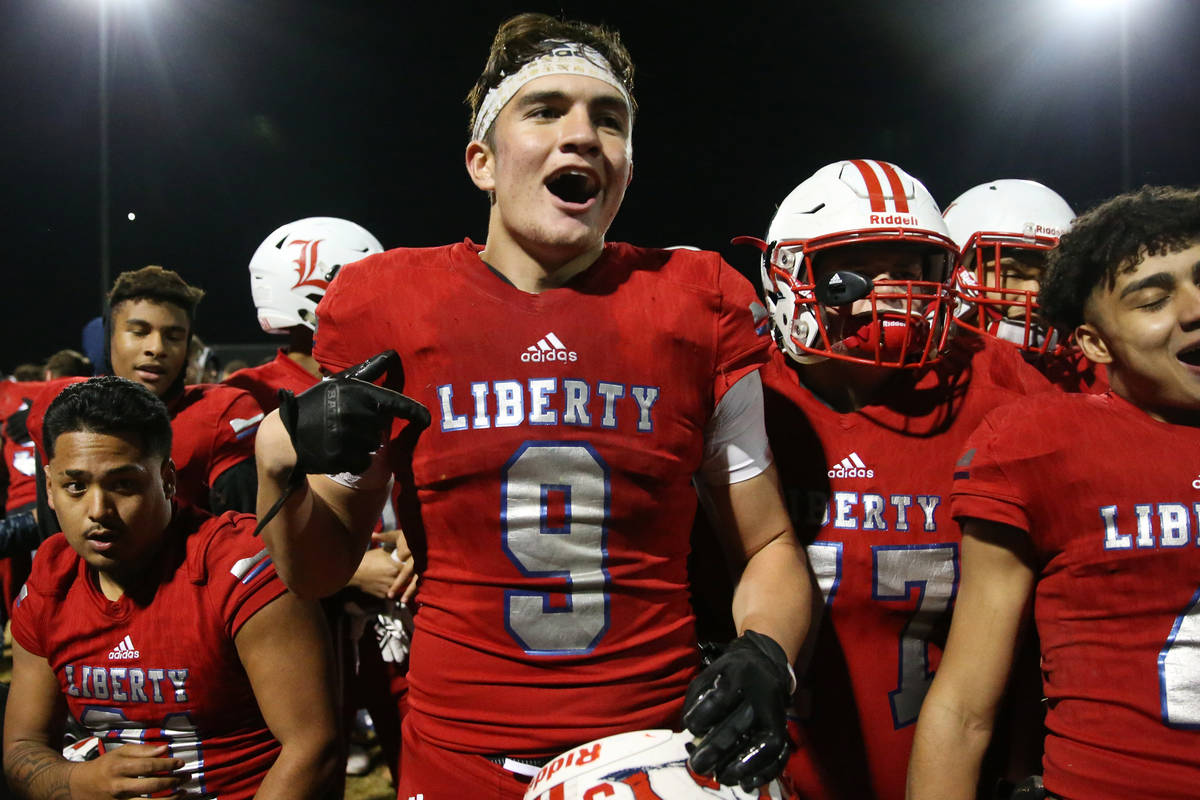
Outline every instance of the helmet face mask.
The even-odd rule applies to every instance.
[[[953,284],[957,302],[952,320],[956,326],[1011,343],[1031,356],[1061,353],[1064,348],[1062,337],[1039,318],[1037,295],[1045,254],[1055,243],[1013,243],[1010,238],[988,233],[981,233],[970,240],[955,272]]]
[[[966,191],[947,207],[944,220],[961,253],[953,281],[957,301],[952,323],[959,327],[1012,343],[1032,357],[1064,352],[1065,340],[1038,318],[1037,285],[1045,253],[1057,245],[1060,236],[1069,228],[1075,214],[1063,198],[1044,185],[1028,180],[1003,179],[981,184]]]
[[[261,326],[267,333],[284,333],[291,327],[302,326],[315,330],[316,322],[315,309],[332,279],[343,266],[384,250],[377,239],[362,227],[348,220],[330,217],[311,217],[292,222],[278,228],[260,244],[249,264],[252,294]]]
[[[763,246],[762,281],[777,340],[784,353],[801,365],[833,360],[891,368],[918,368],[941,358],[949,342],[952,304],[949,281],[957,252],[934,200],[918,181],[887,162],[856,160],[827,165],[801,184],[784,200],[770,227],[771,244]],[[847,295],[844,288],[852,283],[855,288]]]
[[[848,242],[781,242],[771,247],[769,272],[779,291],[773,310],[777,324],[776,331],[786,353],[799,363],[810,364],[830,359],[887,367],[920,367],[939,358],[947,343],[950,302],[945,279],[950,257],[944,249],[939,252],[887,237],[865,237]],[[844,257],[850,250],[875,242],[885,260],[891,254],[899,260],[921,263],[919,273],[909,278],[848,267],[839,269],[822,265],[827,256]],[[854,282],[856,288],[840,302],[830,302],[830,284],[839,287]]]

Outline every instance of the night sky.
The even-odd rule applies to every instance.
[[[860,156],[892,161],[923,181],[943,207],[971,185],[997,178],[1031,178],[1055,188],[1078,212],[1121,190],[1119,15],[1115,7],[1089,11],[1083,0],[843,0],[821,3],[502,3],[276,0],[109,0],[112,271],[162,263],[208,291],[196,329],[210,343],[268,341],[255,322],[246,264],[259,242],[280,224],[308,215],[342,216],[366,226],[387,246],[424,246],[486,236],[487,205],[462,168],[468,112],[462,100],[481,69],[497,23],[520,10],[557,12],[618,27],[636,62],[635,178],[608,238],[648,245],[688,244],[721,251],[738,269],[757,276],[754,253],[729,246],[733,234],[763,234],[775,207],[791,188],[827,162]],[[4,276],[0,371],[79,343],[79,327],[99,310],[98,3],[104,0],[5,0],[0,6]],[[1131,183],[1200,184],[1200,1],[1129,0]]]

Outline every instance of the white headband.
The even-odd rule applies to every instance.
[[[498,85],[489,90],[480,106],[472,132],[472,141],[482,141],[500,111],[524,85],[537,78],[552,75],[579,75],[601,80],[619,91],[632,114],[632,101],[624,85],[616,76],[608,62],[599,51],[582,43],[563,41],[548,41],[549,52],[526,63],[514,74],[505,76]]]

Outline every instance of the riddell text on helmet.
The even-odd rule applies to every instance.
[[[878,215],[880,214],[873,214],[869,215],[869,224],[876,225],[889,225],[916,226],[919,221],[917,216],[905,216],[894,214]]]

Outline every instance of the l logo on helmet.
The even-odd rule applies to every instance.
[[[323,275],[317,276],[317,270],[320,263],[319,246],[324,240],[320,239],[312,240],[302,240],[296,239],[287,243],[289,247],[296,246],[300,247],[300,256],[292,261],[297,267],[298,280],[293,289],[303,286],[312,286],[323,290],[327,289],[332,275]]]

